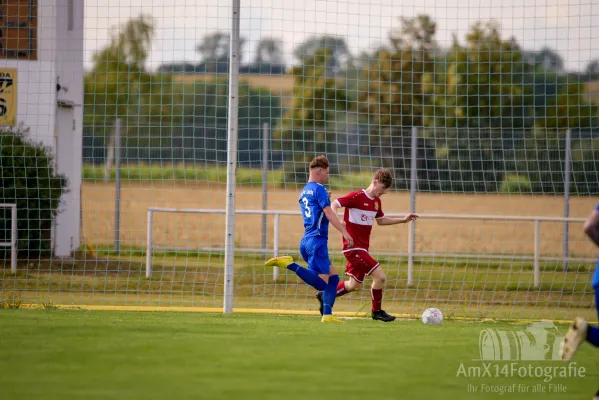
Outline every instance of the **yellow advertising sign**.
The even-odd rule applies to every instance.
[[[14,126],[16,122],[17,90],[17,70],[13,68],[0,68],[0,126]]]

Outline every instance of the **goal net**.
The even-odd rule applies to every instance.
[[[49,302],[70,305],[222,309],[224,299],[226,234],[233,234],[233,310],[319,312],[314,290],[289,271],[264,267],[264,261],[275,254],[290,254],[306,267],[298,252],[303,230],[297,195],[308,179],[308,163],[315,155],[326,154],[332,165],[328,186],[332,199],[368,187],[377,168],[388,168],[395,178],[392,190],[381,198],[384,214],[402,216],[412,211],[422,215],[416,223],[373,227],[370,252],[387,276],[382,307],[393,315],[418,316],[428,307],[439,307],[447,317],[525,319],[535,318],[571,319],[579,315],[596,320],[591,282],[598,252],[582,232],[583,221],[596,206],[599,193],[599,44],[599,6],[569,0],[521,5],[480,2],[369,0],[241,1],[239,39],[232,28],[234,1],[153,0],[151,7],[135,1],[85,1],[80,245],[69,259],[41,255],[32,260],[21,246],[17,275],[10,274],[9,255],[3,258],[2,292],[17,292],[29,303]],[[334,310],[354,316],[370,312],[370,278],[365,278],[364,289],[337,299]],[[230,104],[237,105],[235,192],[226,189]],[[341,274],[346,267],[339,233],[330,227],[330,259]],[[239,75],[231,73],[230,43],[238,43]],[[228,221],[225,212],[229,200],[234,199],[235,219]],[[69,48],[55,53],[56,60],[68,56]],[[19,233],[27,230],[27,221],[19,221]],[[234,86],[238,94],[231,104],[230,91]]]

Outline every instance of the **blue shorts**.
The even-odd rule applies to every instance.
[[[594,273],[594,275],[592,283],[592,287],[596,289],[599,289],[599,262],[598,260]]]
[[[592,285],[595,291],[595,304],[597,311],[599,317],[599,260],[595,269],[594,274]]]
[[[331,263],[328,252],[328,241],[326,238],[316,237],[305,237],[301,239],[300,248],[300,252],[303,258],[308,264],[308,268],[318,274],[329,274]]]
[[[598,317],[599,319],[599,288],[595,288],[595,304],[597,312]]]

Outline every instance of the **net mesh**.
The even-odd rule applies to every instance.
[[[485,318],[572,318],[579,314],[595,318],[591,283],[597,251],[582,233],[582,220],[594,209],[599,191],[599,143],[596,100],[599,89],[598,6],[570,0],[556,4],[539,0],[533,5],[478,2],[365,0],[360,2],[335,0],[281,2],[254,0],[241,4],[237,188],[235,209],[257,213],[237,213],[235,229],[235,308],[317,311],[315,292],[289,271],[263,267],[265,259],[276,253],[298,255],[303,228],[296,197],[308,178],[307,164],[316,155],[325,154],[332,164],[328,186],[333,199],[368,186],[378,167],[393,171],[393,190],[381,198],[386,215],[403,215],[413,208],[421,215],[411,243],[408,225],[374,226],[370,250],[387,276],[383,307],[390,313],[417,315],[429,306],[439,307],[448,317]],[[63,208],[73,207],[62,225],[82,227],[79,233],[55,223],[49,236],[55,253],[38,252],[35,243],[20,238],[18,274],[11,275],[9,250],[0,247],[3,263],[2,294],[17,293],[25,302],[108,306],[223,307],[229,51],[231,36],[231,5],[218,1],[154,0],[150,6],[134,1],[87,1],[83,5],[35,6],[39,34],[36,64],[54,66],[64,85],[69,68],[83,68],[83,87],[72,85],[67,94],[54,96],[42,86],[20,80],[17,119],[32,129],[24,136],[48,144],[58,158],[57,170],[70,176],[70,190],[80,194],[80,209],[63,193]],[[55,101],[72,96],[82,98],[81,123],[65,134],[62,113],[54,115]],[[339,299],[334,309],[351,313],[370,311],[369,278],[364,289]],[[345,269],[340,234],[331,228],[329,247],[336,270]],[[76,162],[63,164],[72,136],[81,134],[82,170]],[[19,235],[33,235],[32,220],[43,218],[19,207]],[[10,234],[10,214],[0,209],[0,234]],[[66,237],[75,237],[65,259],[55,247]],[[15,156],[2,141],[2,166],[12,165]],[[16,190],[0,197],[0,203],[22,203]],[[46,38],[40,34],[63,17],[67,22]],[[23,70],[26,64],[8,54],[5,64]],[[63,36],[82,47],[58,45]],[[8,8],[6,15],[22,16],[25,10]],[[412,180],[412,157],[416,157],[416,181]],[[145,277],[150,249],[151,277]],[[570,223],[560,220],[566,207]],[[409,197],[414,184],[415,202]]]

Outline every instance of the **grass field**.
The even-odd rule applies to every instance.
[[[591,267],[574,263],[568,273],[561,272],[561,263],[544,263],[541,272],[541,288],[534,289],[532,265],[525,262],[481,263],[475,267],[462,260],[419,259],[415,264],[414,283],[410,288],[407,284],[407,262],[405,258],[381,257],[387,276],[384,304],[386,311],[405,317],[418,317],[426,307],[440,307],[448,318],[492,319],[537,319],[570,320],[579,315],[594,321],[597,319],[590,284]],[[98,248],[93,258],[87,253],[79,254],[76,260],[48,260],[19,265],[17,276],[10,275],[8,264],[0,274],[0,301],[8,301],[12,293],[25,304],[60,304],[73,305],[124,306],[136,309],[148,307],[223,308],[223,253],[155,251],[152,279],[145,278],[145,250],[123,248],[118,256],[109,249]],[[274,282],[272,269],[263,266],[264,258],[257,254],[237,253],[234,263],[235,285],[234,307],[268,310],[297,310],[317,314],[317,303],[314,297],[315,292],[289,271],[281,270],[278,281]],[[370,290],[363,290],[343,297],[335,304],[335,311],[364,316],[370,309]],[[332,262],[338,265],[342,264],[341,255],[333,254]]]
[[[565,377],[534,368],[563,368],[566,364],[560,361],[515,361],[517,367],[532,368],[531,374],[506,373],[495,375],[495,366],[502,367],[510,362],[491,362],[492,377],[460,374],[460,365],[483,369],[479,351],[479,334],[485,329],[512,331],[524,330],[526,326],[448,322],[439,327],[423,326],[419,321],[403,321],[385,324],[363,319],[350,319],[339,325],[322,325],[317,318],[307,317],[178,313],[45,310],[1,310],[0,315],[0,370],[0,398],[13,400],[30,399],[58,400],[81,399],[264,399],[421,399],[442,398],[491,399],[590,399],[597,389],[599,378],[599,360],[594,349],[585,344],[575,358],[576,368],[585,367],[584,377]],[[500,394],[491,390],[513,390],[517,392]]]

